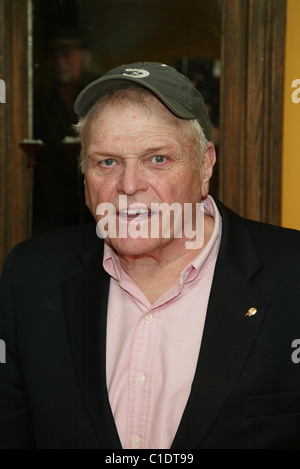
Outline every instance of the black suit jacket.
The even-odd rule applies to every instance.
[[[106,318],[109,278],[102,267],[103,242],[96,237],[94,224],[81,228],[69,229],[42,236],[18,245],[8,257],[1,282],[0,338],[6,341],[6,364],[0,364],[0,448],[94,448],[117,449],[121,447],[108,399],[105,368],[106,358]],[[222,240],[212,286],[199,358],[190,396],[171,449],[224,448],[244,449],[267,448],[300,448],[300,364],[292,360],[292,342],[300,337],[300,233],[245,220],[218,203],[223,222]],[[246,314],[250,307],[256,307],[257,313],[249,318]]]

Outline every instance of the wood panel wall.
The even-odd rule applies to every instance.
[[[281,171],[282,149],[283,108],[285,25],[286,0],[223,0],[223,13],[221,91],[221,136],[219,170],[219,196],[221,200],[239,214],[250,218],[275,224],[281,224]]]
[[[8,252],[20,241],[26,239],[28,235],[28,179],[27,158],[19,146],[21,140],[28,138],[28,89],[27,42],[28,38],[27,29],[27,0],[0,0],[0,77],[6,81],[6,104],[0,104],[0,267]]]

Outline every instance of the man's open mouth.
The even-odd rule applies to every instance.
[[[130,209],[121,210],[117,212],[117,214],[120,218],[125,219],[131,220],[137,218],[140,220],[147,219],[151,217],[151,210],[149,210],[145,208],[138,208],[134,209],[130,208]]]

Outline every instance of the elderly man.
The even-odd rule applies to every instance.
[[[296,232],[242,219],[208,195],[215,157],[214,147],[210,140],[210,126],[203,100],[190,81],[169,66],[156,63],[136,63],[115,68],[83,90],[74,105],[80,118],[77,128],[82,140],[81,166],[85,177],[86,202],[97,223],[45,235],[18,245],[8,257],[2,278],[1,295],[0,338],[6,343],[7,362],[0,365],[0,446],[4,448],[101,448],[110,449],[299,448],[300,410],[300,367],[298,355],[300,328],[300,261],[300,235]]]

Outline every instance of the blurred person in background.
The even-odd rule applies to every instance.
[[[86,70],[87,66],[88,50],[75,25],[60,25],[55,29],[49,42],[50,75],[48,79],[48,83],[38,88],[34,100],[34,138],[44,141],[44,147],[37,155],[34,176],[33,205],[33,234],[79,224],[84,221],[89,219],[89,214],[83,201],[83,181],[78,169],[77,159],[78,155],[75,136],[72,127],[76,120],[76,116],[73,110],[74,101],[82,89],[96,77]],[[67,137],[71,137],[69,145],[63,141]]]

